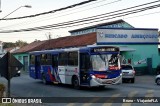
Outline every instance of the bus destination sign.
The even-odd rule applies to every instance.
[[[93,48],[93,51],[91,52],[114,52],[118,51],[118,48],[108,47],[103,47],[99,48]]]

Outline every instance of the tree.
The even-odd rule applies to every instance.
[[[4,50],[6,48],[15,47],[15,44],[11,42],[4,42],[3,45]]]
[[[4,50],[5,48],[16,47],[22,47],[28,44],[27,42],[20,40],[16,41],[15,43],[9,42],[4,42],[3,45]]]
[[[18,47],[22,47],[27,45],[28,43],[24,41],[20,40],[18,40],[17,42],[16,40],[15,46]]]

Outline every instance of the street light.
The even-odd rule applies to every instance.
[[[30,5],[24,5],[24,7],[28,8],[32,8],[32,6]]]
[[[23,7],[30,8],[32,8],[32,6],[28,5],[23,5],[25,6],[21,6],[16,9],[2,18],[2,19],[6,19],[5,18],[13,13],[19,9]]]

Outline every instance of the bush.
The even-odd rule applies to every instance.
[[[4,84],[0,84],[0,97],[4,97],[3,96],[5,89],[5,85]]]

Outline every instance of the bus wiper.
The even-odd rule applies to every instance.
[[[101,53],[98,53],[101,59],[105,64],[105,67],[107,65],[105,59],[105,57],[103,58]]]
[[[98,53],[101,59],[105,62],[105,58],[103,58],[101,53]]]

